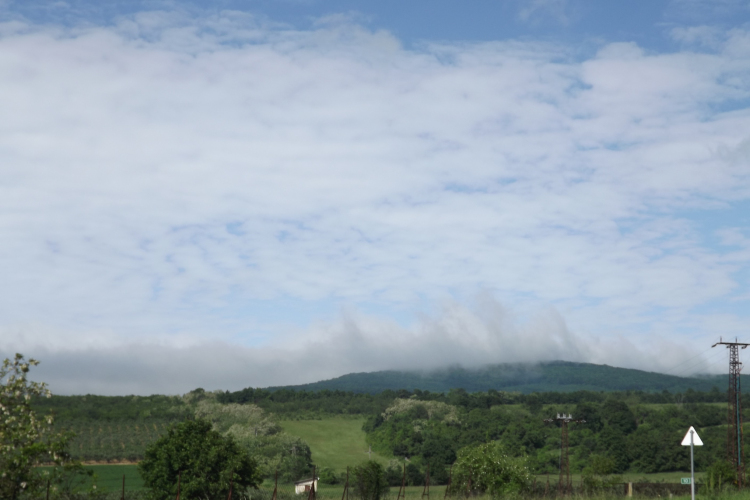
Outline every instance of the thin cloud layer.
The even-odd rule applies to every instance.
[[[43,346],[18,334],[14,343],[44,360],[33,375],[40,380],[48,380],[54,393],[135,394],[180,394],[196,388],[235,390],[246,387],[301,384],[332,378],[345,373],[391,369],[417,371],[429,371],[457,364],[469,368],[498,363],[532,363],[562,359],[633,366],[651,371],[669,369],[696,354],[674,343],[662,342],[644,349],[624,338],[587,339],[571,332],[560,315],[551,310],[539,312],[530,320],[523,321],[489,296],[483,295],[473,309],[454,303],[447,303],[436,316],[423,318],[410,328],[351,311],[335,321],[317,324],[309,332],[302,332],[272,346],[253,348],[203,340],[140,343],[115,340],[81,349],[69,349]],[[687,368],[706,371],[705,359],[699,357]]]
[[[298,338],[315,346],[333,333],[315,326],[326,321],[338,324],[333,340],[349,345],[316,374],[328,376],[367,369],[410,367],[412,355],[394,356],[377,339],[388,338],[410,353],[420,334],[432,340],[434,360],[464,363],[547,359],[606,360],[576,338],[601,339],[603,346],[644,335],[701,347],[716,336],[744,334],[749,290],[745,276],[750,249],[747,225],[728,216],[718,228],[703,222],[706,217],[747,207],[750,194],[749,162],[750,34],[737,29],[694,52],[648,53],[633,43],[603,44],[593,56],[583,58],[570,48],[532,42],[424,45],[407,51],[393,35],[365,29],[345,17],[329,18],[310,31],[298,31],[233,11],[199,18],[180,12],[146,12],[120,19],[116,26],[57,27],[11,22],[0,25],[0,106],[6,119],[0,123],[0,261],[6,263],[0,303],[0,329],[8,333],[2,350],[30,345],[54,359],[54,377],[67,378],[70,364],[96,358],[91,371],[119,365],[133,376],[105,378],[94,392],[150,392],[149,377],[162,379],[166,392],[201,386],[233,387],[313,381],[287,378],[298,359],[285,341]],[[481,336],[482,321],[455,330],[429,322],[413,331],[408,318],[447,299],[464,303],[483,289],[514,310],[554,308],[565,318],[566,327],[545,327],[560,349],[535,351],[534,329],[518,331],[520,351],[506,335]],[[362,323],[336,320],[340,307],[377,312],[366,317],[384,324],[359,337]],[[170,356],[207,381],[183,381]],[[474,344],[461,350],[451,336],[464,330]],[[684,31],[673,35],[689,45],[705,35]],[[264,382],[242,382],[246,365],[265,367],[249,376]],[[644,358],[623,357],[625,366],[642,366]],[[375,351],[372,364],[355,354]],[[269,368],[269,351],[282,369]],[[70,381],[63,390],[78,392]]]

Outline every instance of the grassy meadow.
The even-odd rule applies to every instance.
[[[307,442],[311,449],[313,462],[319,467],[327,467],[339,472],[344,472],[347,466],[354,466],[368,459],[368,447],[362,427],[365,418],[342,418],[332,417],[319,420],[296,420],[280,421],[279,423],[284,431],[295,436],[299,436]],[[373,452],[372,459],[386,466],[389,459]]]
[[[97,489],[108,492],[115,491],[121,491],[122,486],[123,474],[125,477],[125,486],[127,491],[141,490],[144,488],[143,481],[137,469],[137,465],[131,464],[124,464],[122,465],[84,465],[85,469],[93,471],[95,475],[95,482]],[[40,467],[41,470],[49,469],[49,467]]]
[[[122,487],[122,482],[123,474],[125,477],[125,486],[127,490],[138,490],[143,489],[143,481],[137,469],[137,465],[94,465],[85,467],[94,471],[97,477],[97,487],[106,491],[120,491]]]

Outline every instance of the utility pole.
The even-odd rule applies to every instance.
[[[582,419],[574,419],[571,414],[557,414],[556,418],[545,419],[544,422],[547,423],[559,422],[561,427],[561,444],[560,473],[558,487],[558,494],[564,494],[570,492],[572,487],[570,478],[569,455],[568,424],[572,422],[577,423],[585,423],[586,421]]]
[[[405,464],[406,466],[405,462],[403,466],[403,471],[402,482],[397,498],[397,500],[405,499]]]
[[[344,487],[344,490],[342,494],[342,499],[340,500],[348,500],[349,498],[349,468],[347,465],[346,474],[346,479]]]
[[[313,465],[313,470],[312,481],[308,496],[308,500],[316,500],[316,467],[317,466]]]
[[[741,395],[740,377],[742,366],[739,357],[739,349],[745,349],[750,344],[736,342],[724,342],[720,337],[720,341],[712,346],[725,345],[729,350],[729,376],[728,399],[728,424],[727,451],[730,462],[734,465],[737,474],[738,488],[742,489],[744,478],[743,441]]]
[[[428,500],[429,500],[429,492],[430,478],[429,465],[428,463],[426,467],[425,484],[423,490],[422,497],[420,498],[424,499],[426,496]]]
[[[444,500],[446,500],[452,484],[452,472],[453,464],[450,465],[449,474],[449,478],[448,483],[445,490],[444,496]]]

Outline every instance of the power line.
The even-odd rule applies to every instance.
[[[669,369],[664,372],[666,374],[673,374],[671,373],[674,369],[675,370],[685,364],[698,358],[702,356],[708,352],[712,350],[709,348],[704,351],[689,358],[681,362]],[[680,372],[682,371],[684,370],[680,370]],[[693,366],[695,365],[690,365]]]
[[[723,354],[721,351],[717,351],[712,355],[706,358],[705,361],[701,361],[700,363],[694,363],[684,368],[680,371],[671,375],[676,376],[680,376],[680,377],[689,372],[694,368],[705,362],[705,363],[709,364],[715,362],[723,356]]]

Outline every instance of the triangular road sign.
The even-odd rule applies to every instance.
[[[693,446],[702,446],[703,442],[698,435],[693,426],[691,426],[685,436],[681,443],[682,446],[690,446],[691,442],[691,433],[693,433]]]

